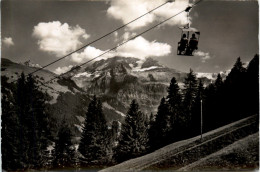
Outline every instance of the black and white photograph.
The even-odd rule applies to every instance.
[[[1,7],[1,171],[96,172],[172,172],[176,171],[251,172],[259,171],[259,1],[255,0],[1,0]]]

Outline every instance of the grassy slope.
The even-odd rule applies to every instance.
[[[258,155],[259,149],[259,132],[254,134],[253,134],[246,137],[245,138],[235,142],[232,144],[210,155],[184,167],[178,170],[179,171],[191,171],[196,170],[194,171],[207,170],[253,170],[258,168],[259,166],[259,159]]]
[[[109,171],[138,171],[142,170],[149,171],[175,170],[194,162],[210,154],[217,151],[250,134],[254,133],[256,129],[255,124],[257,121],[257,116],[253,116],[233,123],[222,127],[204,134],[202,143],[199,136],[189,139],[177,142],[164,147],[154,152],[141,157],[129,160],[115,166],[102,170],[102,172]]]

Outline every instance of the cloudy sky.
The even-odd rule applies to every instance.
[[[106,54],[101,58],[109,58],[115,56],[132,57],[136,57],[142,60],[148,57],[152,57],[167,66],[183,71],[188,71],[190,67],[197,72],[217,72],[230,69],[233,65],[237,57],[241,57],[243,62],[249,62],[258,51],[258,1],[208,0],[204,0],[193,8],[188,19],[184,12],[160,26],[123,45],[116,50]],[[68,0],[64,1],[52,0],[38,0],[34,1],[24,0],[5,0],[1,2],[2,10],[2,54],[2,58],[7,58],[17,62],[23,62],[30,59],[34,63],[43,66],[75,50],[143,14],[164,3],[166,0],[118,0],[106,1]],[[109,49],[134,36],[160,22],[185,9],[188,5],[193,3],[193,1],[183,0],[174,0],[176,2],[168,3],[141,19],[116,32],[105,38],[89,46],[67,58],[47,68],[60,74],[75,65],[80,64],[103,53]],[[181,32],[177,27],[187,23],[189,19],[191,26],[200,30],[201,34],[198,51],[194,57],[182,56],[176,56],[177,44],[181,36]]]

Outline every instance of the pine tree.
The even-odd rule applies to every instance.
[[[240,57],[238,57],[232,69],[231,70],[231,71],[226,78],[226,81],[224,82],[231,84],[236,84],[236,82],[237,82],[242,79],[244,79],[240,76],[242,76],[245,71],[246,73],[246,69],[243,66],[243,64]]]
[[[185,112],[185,118],[186,128],[187,126],[186,131],[184,129],[184,133],[189,134],[190,134],[189,130],[191,129],[191,118],[192,108],[195,101],[195,99],[197,92],[197,80],[195,75],[192,69],[190,69],[190,71],[185,79],[184,84],[184,88],[183,92],[184,96],[183,105],[183,109],[185,109],[184,114]]]
[[[198,87],[197,92],[194,103],[192,110],[192,118],[191,116],[192,124],[192,128],[191,126],[192,130],[191,130],[193,134],[194,135],[198,135],[200,133],[201,119],[201,103],[203,103],[204,90],[203,85],[201,80],[199,80],[199,84]]]
[[[171,81],[170,85],[168,88],[167,102],[169,106],[170,122],[170,128],[171,132],[170,137],[171,135],[170,140],[176,140],[180,137],[180,133],[179,130],[181,129],[182,121],[183,121],[182,116],[182,111],[181,107],[182,99],[179,87],[177,82],[175,78],[173,77]]]
[[[85,160],[84,165],[104,165],[104,164],[107,160],[107,145],[109,145],[107,137],[108,137],[108,131],[107,129],[105,117],[102,110],[102,105],[100,101],[94,96],[93,100],[89,103],[88,110],[86,114],[85,124],[83,130],[80,143],[79,146],[79,152],[85,157],[84,162]]]
[[[133,100],[131,104],[125,119],[125,121],[122,125],[121,134],[119,140],[118,146],[116,147],[114,155],[114,159],[118,162],[119,162],[132,158],[143,155],[146,152],[148,139],[147,130],[147,126],[145,125],[146,119],[145,121],[145,117],[143,114],[139,109],[139,105],[137,104],[135,100]]]
[[[57,139],[55,139],[55,144],[53,152],[53,167],[56,168],[73,167],[76,165],[75,156],[75,149],[73,145],[71,140],[72,138],[71,132],[68,126],[62,126],[58,133]]]
[[[213,118],[212,116],[212,121],[215,121],[215,124],[212,126],[218,127],[226,124],[226,121],[222,119],[226,118],[224,117],[226,116],[225,111],[226,104],[225,104],[223,99],[225,99],[224,87],[224,83],[220,74],[218,74],[217,78],[214,84],[215,93],[214,98],[214,104],[213,102],[214,106],[215,104],[214,111],[212,111]]]
[[[191,108],[193,103],[194,103],[194,100],[196,96],[197,88],[197,80],[195,75],[192,69],[191,68],[189,74],[188,72],[186,79],[185,77],[184,86],[184,91],[183,89],[184,95],[184,104],[189,111],[190,111]]]
[[[223,80],[220,74],[220,72],[217,76],[217,78],[214,84],[216,88],[216,90],[221,90],[223,86]]]
[[[150,145],[152,150],[159,148],[169,143],[169,139],[168,137],[171,130],[169,106],[166,101],[164,97],[161,100],[156,117],[155,122],[151,124],[151,126],[149,130],[149,145]]]

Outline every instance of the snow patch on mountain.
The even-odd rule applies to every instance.
[[[210,79],[210,80],[214,80],[216,77],[212,74],[214,73],[196,73],[197,78],[203,78],[204,77]]]
[[[97,78],[101,76],[101,73],[98,71],[94,73],[94,75],[93,79]]]
[[[222,71],[218,72],[222,75],[223,75],[227,76],[231,71],[231,69],[225,71]]]
[[[225,71],[221,71],[218,73],[209,73],[197,72],[196,75],[197,78],[207,78],[211,80],[215,80],[216,79],[218,74],[220,74],[223,79],[225,79],[228,74],[229,74],[231,70],[227,70]]]
[[[158,66],[153,66],[146,68],[138,69],[136,68],[132,70],[135,72],[142,72],[154,69],[159,68]]]
[[[117,113],[124,117],[127,116],[125,114],[117,110],[111,106],[106,102],[104,102],[102,103],[103,107],[106,107],[108,109],[113,110]]]
[[[86,72],[82,72],[84,73],[79,73],[74,76],[75,78],[84,77],[89,77],[93,74]]]
[[[138,60],[140,61],[136,61],[137,65],[135,68],[132,63],[130,66],[132,67],[132,70],[137,70],[141,69],[142,65],[144,62],[144,60]]]

